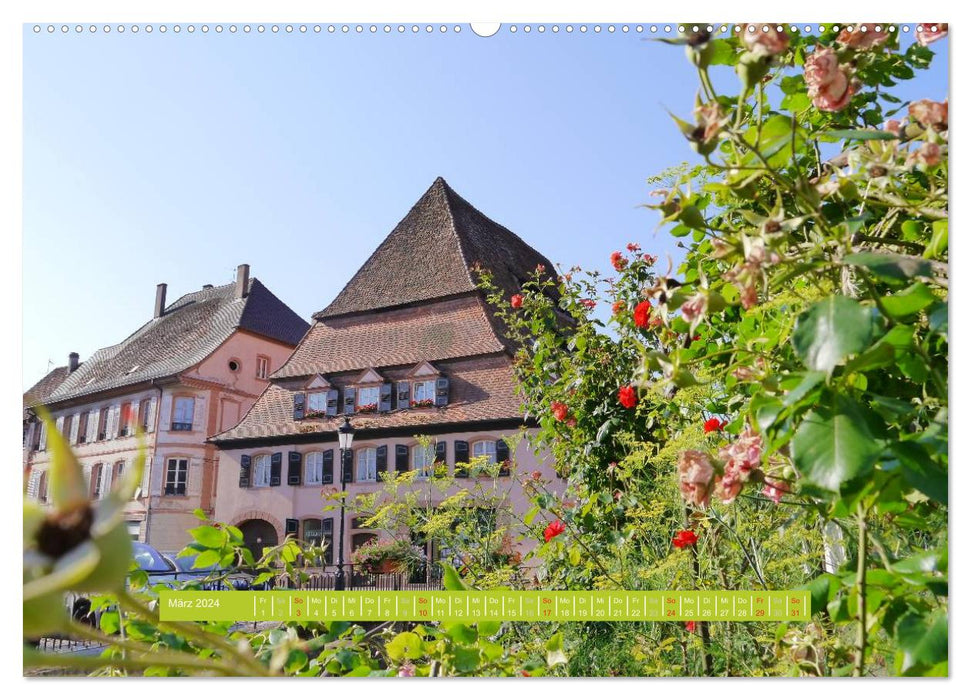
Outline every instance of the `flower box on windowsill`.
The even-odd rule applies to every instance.
[[[304,416],[304,419],[318,419],[326,417],[326,411],[307,411]]]
[[[373,413],[377,411],[377,404],[375,403],[368,404],[357,406],[357,413]]]
[[[434,407],[435,403],[434,399],[424,399],[420,400],[412,400],[409,405],[413,408],[427,408]]]

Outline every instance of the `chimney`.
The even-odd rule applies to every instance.
[[[204,284],[202,287],[203,290],[212,289],[214,285],[210,284]]]
[[[248,293],[249,281],[249,274],[250,266],[247,264],[242,264],[237,267],[237,272],[235,290],[235,298],[240,299],[246,297]]]
[[[69,364],[68,362],[69,373],[72,373],[78,369],[79,365],[79,354],[76,352],[71,352],[69,355]]]
[[[154,318],[159,318],[163,315],[165,307],[167,284],[161,283],[157,285],[154,315]]]

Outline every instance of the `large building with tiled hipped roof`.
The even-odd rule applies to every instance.
[[[322,514],[322,490],[339,486],[343,475],[349,498],[381,489],[382,472],[421,471],[438,462],[464,480],[454,467],[480,458],[512,466],[503,470],[513,508],[525,510],[528,504],[519,482],[535,470],[552,479],[552,470],[537,459],[527,441],[515,442],[515,455],[504,440],[527,426],[517,393],[512,364],[514,350],[477,285],[476,265],[489,269],[500,287],[513,294],[540,267],[553,275],[551,263],[512,232],[483,215],[438,178],[326,308],[314,315],[314,324],[285,364],[271,376],[271,384],[237,426],[212,438],[221,450],[216,518],[240,527],[251,546],[274,544],[289,535],[331,543],[327,560],[334,565],[341,528],[335,509]],[[344,519],[345,564],[355,549],[383,533],[368,529],[350,510]],[[352,454],[341,472],[337,430],[349,417],[354,433]],[[420,478],[411,487],[423,488]]]
[[[249,265],[239,265],[235,282],[220,286],[207,285],[166,304],[167,285],[156,287],[153,317],[120,343],[98,350],[83,361],[72,352],[67,366],[55,369],[24,395],[24,462],[28,496],[43,502],[49,502],[47,475],[50,457],[46,425],[39,420],[39,406],[45,407],[55,421],[56,429],[68,440],[83,467],[92,498],[103,498],[122,471],[130,467],[139,450],[137,432],[143,432],[148,466],[140,490],[126,508],[126,518],[131,535],[164,551],[179,551],[192,539],[186,531],[199,523],[192,510],[201,508],[212,515],[218,450],[205,439],[236,424],[267,386],[269,374],[282,365],[310,326],[256,279],[249,276]]]

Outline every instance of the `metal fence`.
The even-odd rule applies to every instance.
[[[344,582],[346,590],[400,591],[413,590],[443,590],[442,569],[439,565],[424,566],[415,571],[409,572],[378,573],[347,564],[344,568]],[[274,588],[279,589],[313,590],[336,590],[338,566],[327,566],[322,568],[306,568],[298,570],[307,577],[300,576],[296,581],[286,574],[278,575],[274,582]]]

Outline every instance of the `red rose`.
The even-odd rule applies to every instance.
[[[696,624],[695,621],[688,621],[686,622],[685,623],[685,627],[686,631],[690,633],[694,633],[696,628]]]
[[[621,271],[627,267],[628,261],[619,251],[616,251],[611,254],[610,259],[613,266],[617,271]]]
[[[640,246],[636,243],[631,242],[633,243],[628,243],[626,247],[629,252],[634,253],[638,252],[640,250]]]
[[[555,537],[563,533],[566,529],[564,524],[559,520],[555,520],[547,526],[547,527],[544,531],[544,537],[546,542],[548,542]]]
[[[638,303],[634,310],[634,321],[636,326],[642,328],[648,328],[650,317],[650,312],[652,308],[651,302],[646,300]]]
[[[568,415],[568,406],[564,403],[555,400],[551,405],[551,411],[556,420],[561,421],[565,420]]]
[[[717,418],[712,417],[705,422],[703,428],[705,433],[714,432],[720,431],[724,426],[724,423]]]
[[[512,308],[519,308],[522,306],[524,299],[523,295],[519,294],[515,294],[511,297],[510,301]]]
[[[580,299],[580,303],[588,309],[592,309],[596,307],[596,302],[591,299]]]
[[[620,388],[618,391],[618,400],[621,404],[623,406],[628,409],[634,408],[637,403],[637,397],[635,389],[629,385]]]
[[[614,316],[618,316],[621,313],[626,309],[626,303],[623,301],[615,301],[612,306],[612,312]]]
[[[680,530],[672,539],[672,543],[674,547],[680,549],[692,546],[697,542],[698,537],[692,530]]]

